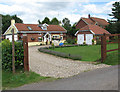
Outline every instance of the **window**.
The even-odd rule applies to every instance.
[[[55,36],[52,37],[54,38],[59,38],[59,35],[55,35]]]
[[[27,28],[30,30],[32,30],[32,28],[28,26]]]
[[[47,30],[47,27],[40,27],[44,30]]]
[[[39,35],[42,35],[40,32]]]
[[[52,38],[52,40],[60,40],[60,36],[58,35],[53,35]]]
[[[40,37],[38,37],[38,41],[41,42],[42,40],[42,38]]]

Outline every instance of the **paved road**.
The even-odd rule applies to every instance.
[[[23,86],[15,89],[20,90],[118,90],[118,67],[116,66],[110,66],[110,67],[98,69],[95,70],[82,73],[73,77],[57,80],[52,82],[38,83],[26,85]]]
[[[56,78],[60,77],[61,78],[65,78],[71,76],[76,75],[82,72],[95,69],[99,68],[108,67],[110,66],[104,64],[100,64],[96,65],[89,62],[85,62],[76,60],[76,61],[74,60],[63,58],[47,54],[39,52],[38,49],[39,48],[43,46],[32,46],[34,47],[29,47],[30,67],[31,70],[41,75],[42,76],[56,77]]]

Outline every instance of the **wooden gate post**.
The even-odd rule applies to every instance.
[[[12,68],[14,74],[15,72],[15,50],[14,37],[14,29],[12,29]]]
[[[118,58],[120,59],[120,35],[118,35],[118,56],[119,54]]]
[[[29,64],[28,51],[28,41],[27,36],[23,36],[23,42],[24,54],[24,71],[29,71]]]
[[[103,62],[105,60],[106,56],[106,34],[104,33],[101,37],[101,62]]]

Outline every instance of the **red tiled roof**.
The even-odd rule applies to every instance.
[[[105,19],[102,19],[102,18],[90,17],[90,18],[80,18],[84,20],[85,22],[87,22],[88,24],[95,24],[97,22],[99,25],[105,26],[109,24]],[[90,19],[91,18],[91,19]]]
[[[102,33],[110,34],[108,31],[96,25],[86,25],[86,26],[80,29],[79,31],[86,30],[91,30],[96,34],[104,34]]]
[[[40,24],[26,24],[20,23],[16,23],[15,26],[17,27],[18,31],[66,31],[64,28],[58,25],[49,25],[47,28],[47,30],[42,30],[38,25]],[[30,30],[27,28],[28,26],[32,28],[32,30]]]
[[[88,18],[82,18],[83,20],[89,24],[95,24],[95,22]]]
[[[91,17],[93,19],[101,25],[108,25],[109,24],[106,20],[101,18]]]

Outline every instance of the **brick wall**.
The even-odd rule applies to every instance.
[[[80,20],[76,26],[76,29],[79,29],[87,25],[83,20]]]

